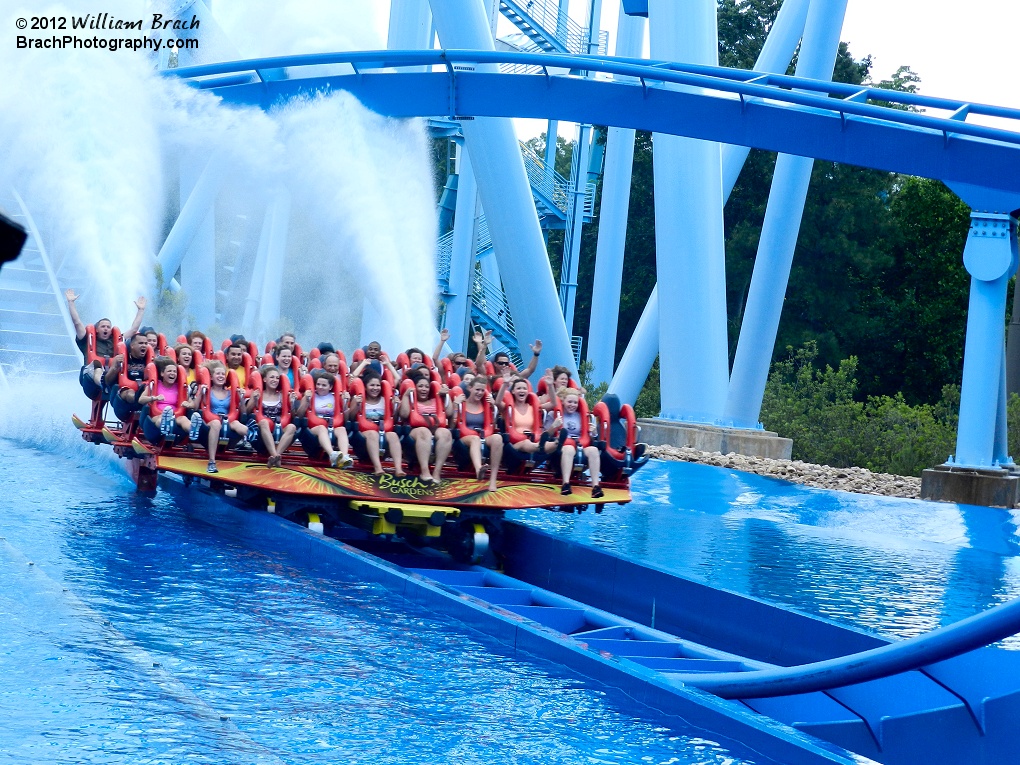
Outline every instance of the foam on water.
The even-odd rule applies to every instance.
[[[45,461],[44,455],[59,455],[77,465],[88,466],[104,472],[112,471],[119,476],[127,476],[122,460],[118,459],[110,448],[94,446],[83,441],[79,432],[71,425],[71,415],[76,414],[87,421],[90,415],[90,403],[81,392],[76,373],[41,377],[13,376],[6,385],[0,385],[0,439],[6,439],[21,446],[37,450],[40,463]]]

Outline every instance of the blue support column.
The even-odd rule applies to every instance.
[[[575,364],[535,207],[516,136],[510,119],[478,118],[464,123],[463,128],[467,147],[470,152],[479,193],[500,267],[503,286],[511,307],[519,349],[527,357],[529,344],[539,337],[545,342],[543,357],[550,365],[561,364],[574,371]],[[432,11],[442,45],[447,48],[494,50],[487,12],[481,0],[432,0]],[[495,64],[486,64],[478,69],[499,71]]]
[[[1002,385],[1005,310],[1007,284],[1016,268],[1016,219],[1007,214],[974,211],[971,215],[971,225],[964,251],[964,263],[972,278],[968,314],[956,456],[948,464],[967,467],[990,468],[996,465],[995,455],[996,425],[999,414]]]
[[[656,350],[644,367],[633,365],[641,363],[648,356],[646,352],[625,353],[615,374],[610,389],[625,401],[633,403],[641,389],[657,354],[658,346],[658,292],[656,287],[650,295],[640,320],[628,344],[646,351],[650,342]],[[779,73],[785,72],[802,34],[808,9],[808,0],[785,0],[756,63],[755,70],[760,72]],[[723,147],[722,156],[724,197],[728,198],[749,151],[746,147],[728,145]]]
[[[744,428],[756,428],[774,347],[813,165],[812,158],[780,154],[777,161],[737,346],[723,419],[724,424]],[[826,81],[831,78],[846,8],[847,0],[811,0],[797,64],[797,76]]]
[[[590,158],[591,140],[593,130],[591,124],[580,124],[571,169],[571,196],[566,224],[563,256],[560,277],[560,300],[568,336],[573,334],[575,306],[584,214],[584,202]],[[602,0],[590,0],[587,41],[587,53],[592,54],[597,53],[601,21]]]
[[[658,286],[654,287],[616,372],[608,388],[608,392],[617,395],[622,402],[634,404],[646,380],[658,353]]]
[[[572,157],[569,199],[560,274],[559,297],[565,324],[568,334],[572,334],[579,267],[580,249],[582,235],[584,199],[586,186],[589,148],[592,129],[591,125],[583,124],[578,126],[578,137]]]
[[[761,73],[785,74],[794,52],[803,34],[809,6],[809,0],[784,0],[753,69]],[[723,159],[723,181],[724,199],[728,198],[750,151],[749,147],[730,144],[725,144],[722,149]]]
[[[662,380],[662,418],[712,423],[722,415],[729,375],[728,356],[721,157],[719,144],[660,134],[654,135],[654,155],[656,263],[660,292],[669,299],[659,301],[659,355]],[[714,65],[718,62],[717,7],[715,0],[694,0],[681,4],[668,0],[649,0],[651,57],[686,63]]]
[[[215,193],[195,215],[197,225],[193,223],[192,235],[181,260],[181,286],[188,298],[188,311],[200,328],[207,328],[216,322],[216,275],[215,228]],[[183,212],[194,196],[205,197],[210,186],[219,186],[210,178],[215,173],[206,173],[210,164],[205,166],[191,158],[185,158],[180,165],[180,199]],[[164,279],[168,280],[174,274],[164,272]]]
[[[449,291],[452,296],[447,304],[446,315],[446,328],[450,330],[449,347],[457,351],[466,351],[469,332],[471,301],[472,275],[474,271],[477,222],[477,189],[468,151],[460,145],[457,165],[458,173],[458,192],[451,252],[449,279]]]
[[[268,242],[265,272],[263,278],[262,296],[259,308],[259,323],[263,331],[273,331],[281,315],[281,295],[291,201],[289,191],[281,190],[275,194],[269,213],[272,219]]]
[[[634,151],[635,130],[613,127],[608,130],[605,167],[603,179],[595,270],[587,347],[587,359],[593,364],[592,379],[596,385],[613,377],[623,272],[624,254]],[[646,23],[644,18],[626,15],[621,4],[618,22],[615,55],[622,57],[641,57]]]
[[[997,405],[993,453],[993,463],[1006,467],[1012,468],[1016,467],[1009,453],[1008,440],[1007,406],[1008,398],[1006,380],[1006,350],[1004,344],[1000,366],[1000,372],[999,393]]]
[[[558,120],[549,120],[547,124],[546,145],[544,155],[547,176],[552,177],[555,171],[556,156],[557,152]]]
[[[487,256],[479,258],[479,265],[482,277],[491,283],[497,285],[501,284],[501,278],[497,259],[492,251]]]
[[[213,208],[223,179],[224,169],[222,159],[218,156],[213,156],[206,164],[198,178],[182,164],[181,185],[181,207],[178,217],[166,238],[157,256],[157,262],[162,270],[164,284],[168,284],[179,268],[203,222]]]
[[[253,265],[242,321],[242,333],[249,338],[261,337],[261,330],[257,324],[258,311],[261,300],[270,240],[272,229],[272,205],[267,205],[264,215],[256,257]]]
[[[387,41],[387,48],[394,50],[412,50],[431,49],[434,35],[431,10],[428,0],[391,0]],[[424,71],[426,66],[419,69]]]

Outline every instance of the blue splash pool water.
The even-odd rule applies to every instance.
[[[634,501],[626,506],[609,506],[602,515],[517,512],[508,515],[539,528],[639,559],[706,583],[794,607],[805,612],[876,631],[889,637],[906,638],[963,618],[1020,595],[1020,540],[1017,511],[855,494],[816,489],[746,473],[693,463],[652,461],[634,477],[632,489]],[[1003,646],[1020,649],[1020,638],[1003,642]]]
[[[190,520],[181,500],[162,493],[153,500],[136,497],[119,468],[90,457],[84,462],[5,443],[0,492],[5,501],[0,528],[0,763],[356,763],[733,763],[752,762],[739,746],[727,748],[631,702],[620,694],[546,664],[515,661],[493,653],[461,625],[360,582],[313,578],[268,550],[241,545],[214,528]]]

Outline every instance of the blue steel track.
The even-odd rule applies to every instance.
[[[387,116],[520,117],[582,121],[716,141],[936,179],[1020,195],[1020,133],[964,122],[971,114],[1020,121],[1020,110],[820,81],[711,67],[599,57],[471,51],[371,51],[305,55],[222,63],[169,70],[164,73],[212,91],[229,103],[270,108],[293,97],[334,90],[350,91],[369,108]],[[350,74],[263,81],[259,72],[326,65],[350,65]],[[501,74],[498,64],[534,68],[535,74]],[[577,76],[584,71],[634,78],[630,82]],[[442,67],[432,72],[378,71],[410,66]],[[931,116],[904,108],[948,110],[949,117]],[[556,68],[569,70],[570,74],[553,74]]]

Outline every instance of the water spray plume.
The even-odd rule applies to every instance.
[[[0,70],[5,71],[5,85],[0,94],[0,189],[17,188],[44,234],[54,265],[67,278],[79,277],[80,283],[66,285],[82,291],[81,308],[87,315],[109,315],[116,321],[130,321],[133,298],[150,290],[152,279],[151,255],[161,206],[161,176],[159,140],[152,115],[156,112],[148,63],[143,57],[98,50],[16,50],[13,41],[0,49]],[[5,29],[13,29],[17,16],[66,15],[86,10],[77,3],[14,8],[0,17]],[[137,3],[112,1],[108,5],[110,14],[137,17]]]

